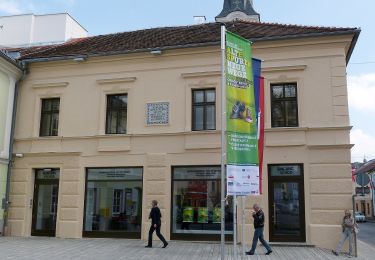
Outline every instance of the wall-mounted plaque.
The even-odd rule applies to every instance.
[[[147,103],[147,125],[164,125],[169,124],[169,102],[160,102],[156,103]]]

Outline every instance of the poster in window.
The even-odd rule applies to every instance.
[[[221,208],[219,207],[215,207],[213,210],[212,222],[215,223],[221,223]]]
[[[185,207],[183,210],[183,222],[189,223],[193,222],[193,220],[194,212],[192,207]]]
[[[198,210],[198,223],[208,223],[208,208],[206,207],[199,207]]]

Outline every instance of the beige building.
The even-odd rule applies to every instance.
[[[221,86],[220,26],[219,22],[192,26],[161,28],[94,37],[66,43],[57,47],[34,53],[24,53],[22,58],[30,70],[21,86],[16,125],[14,152],[24,156],[15,160],[11,184],[11,206],[8,225],[8,236],[49,235],[65,238],[98,237],[134,237],[146,240],[150,223],[148,217],[151,200],[157,199],[162,212],[162,233],[169,239],[192,239],[205,241],[219,239],[220,229],[218,218],[220,203],[220,132]],[[359,34],[357,28],[329,28],[271,24],[256,22],[235,21],[227,23],[227,29],[253,41],[253,56],[263,60],[262,73],[265,78],[265,156],[263,166],[263,196],[245,198],[246,218],[246,242],[252,239],[251,205],[255,202],[261,203],[267,217],[265,235],[270,241],[298,242],[331,248],[336,244],[341,232],[341,221],[344,209],[351,208],[350,126],[349,121],[346,79],[346,66]],[[226,213],[226,233],[231,236],[233,217],[229,203]]]

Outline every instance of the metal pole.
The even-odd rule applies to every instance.
[[[242,219],[242,224],[241,222],[242,230],[242,258],[245,258],[245,206],[244,206],[245,204],[244,199],[245,199],[243,195],[241,198],[241,203]]]
[[[357,257],[358,257],[357,248],[357,236],[356,232],[353,232],[354,238],[354,256]],[[352,195],[352,199],[353,211],[353,215],[354,223],[356,226],[355,213],[355,199],[356,195]]]
[[[234,260],[237,260],[237,197],[235,194],[233,197],[233,244]]]
[[[225,133],[226,109],[225,104],[226,96],[225,98],[226,93],[226,89],[225,62],[226,58],[225,53],[225,38],[226,30],[225,25],[221,25],[221,54],[222,58],[221,69],[222,76],[221,89],[221,144],[221,260],[225,260],[225,173],[226,175],[225,168],[226,155],[225,152],[226,145],[225,138]]]

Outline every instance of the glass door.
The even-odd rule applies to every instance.
[[[304,199],[304,187],[302,169],[302,165],[273,165],[269,167],[269,196],[270,228],[270,241],[275,242],[305,242],[305,222]]]
[[[31,234],[34,236],[55,236],[58,204],[59,176],[59,169],[43,169],[41,170],[36,170],[36,177],[34,190],[33,211],[32,230]]]

